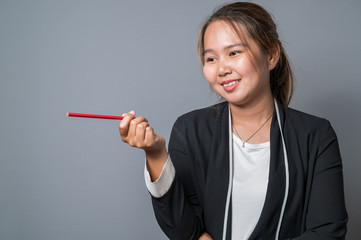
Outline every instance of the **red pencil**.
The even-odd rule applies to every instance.
[[[80,113],[74,113],[68,112],[67,115],[69,117],[76,117],[93,118],[107,119],[118,120],[122,120],[123,118],[123,116],[119,116],[105,115],[88,114]]]

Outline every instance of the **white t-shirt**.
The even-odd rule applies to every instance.
[[[232,239],[242,240],[248,239],[252,233],[259,219],[265,200],[268,182],[270,161],[270,142],[258,144],[249,144],[247,142],[243,148],[243,143],[237,136],[233,134],[234,173],[233,177],[232,200]]]

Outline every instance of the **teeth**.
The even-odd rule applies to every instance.
[[[224,87],[228,87],[238,83],[238,80],[234,81],[233,81],[226,84],[223,84]]]

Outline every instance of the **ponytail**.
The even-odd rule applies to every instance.
[[[283,106],[288,106],[292,98],[294,91],[294,84],[295,80],[294,75],[292,70],[286,53],[283,47],[279,41],[280,57],[278,62],[274,69],[270,73],[270,79],[271,91],[274,98],[280,102]]]

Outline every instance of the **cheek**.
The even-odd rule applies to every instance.
[[[216,71],[213,67],[209,66],[205,66],[207,65],[203,66],[203,72],[204,76],[210,84],[215,83],[217,79],[217,75]]]
[[[239,73],[243,75],[247,75],[254,71],[254,67],[252,63],[249,58],[246,55],[234,62],[233,68],[238,70]]]

